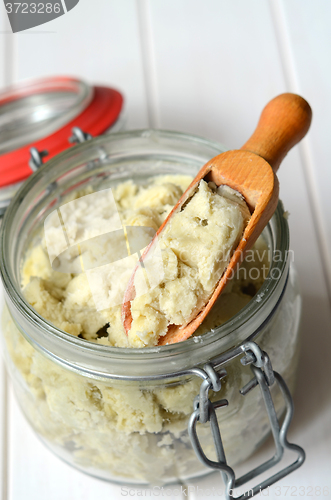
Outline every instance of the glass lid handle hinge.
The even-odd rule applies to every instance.
[[[210,468],[220,471],[225,485],[225,500],[235,500],[251,498],[300,467],[305,459],[305,451],[299,446],[288,442],[287,433],[293,414],[293,401],[289,390],[283,378],[277,372],[273,371],[269,356],[254,342],[246,342],[241,349],[245,354],[241,361],[243,365],[250,365],[254,376],[239,392],[244,396],[255,387],[259,386],[270,424],[276,450],[273,457],[236,480],[234,471],[227,463],[216,413],[216,409],[228,406],[228,401],[224,399],[214,402],[210,401],[208,397],[208,391],[212,390],[217,392],[220,390],[221,380],[226,374],[226,370],[216,371],[212,364],[205,365],[203,369],[195,369],[195,373],[203,379],[199,394],[194,401],[194,410],[189,420],[188,431],[193,449],[201,462]],[[235,497],[234,490],[241,487],[280,462],[284,454],[285,449],[295,452],[297,456],[296,460],[278,472],[246,491],[242,495]],[[218,461],[213,461],[207,458],[200,443],[197,432],[197,422],[204,423],[209,422]],[[269,387],[275,383],[278,385],[285,401],[286,412],[281,426],[279,423]],[[235,349],[232,358],[237,357],[239,350]]]

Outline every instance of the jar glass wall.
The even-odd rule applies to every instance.
[[[281,373],[290,387],[294,385],[298,353],[298,337],[301,302],[293,269],[289,274],[288,229],[281,203],[264,233],[271,255],[269,274],[257,295],[237,314],[223,325],[203,335],[178,344],[156,348],[130,349],[98,345],[63,332],[42,318],[27,302],[21,290],[21,268],[27,251],[40,232],[45,218],[72,193],[87,186],[97,191],[130,179],[142,184],[153,175],[186,174],[194,176],[203,164],[222,150],[220,145],[182,134],[158,131],[139,131],[100,137],[63,153],[46,164],[26,182],[15,197],[5,216],[2,229],[1,270],[5,290],[6,306],[3,318],[4,350],[6,360],[22,410],[37,433],[50,448],[67,461],[87,472],[116,482],[146,484],[160,479],[165,483],[205,474],[209,471],[196,457],[189,441],[187,423],[201,384],[201,378],[177,373],[203,364],[248,339],[254,339],[270,356],[274,369]],[[228,399],[230,405],[217,411],[228,463],[232,466],[248,457],[266,437],[269,431],[268,421],[258,388],[243,396],[238,392],[252,377],[250,369],[242,366],[238,358],[226,364],[227,376],[219,393],[210,396],[215,399]],[[199,426],[199,434],[205,453],[212,459],[214,447],[208,424]],[[282,396],[273,389],[275,405],[279,415],[284,410]]]

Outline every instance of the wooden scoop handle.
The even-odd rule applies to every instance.
[[[280,164],[290,149],[304,137],[310,126],[312,115],[312,111],[307,101],[300,96],[292,93],[285,93],[276,97],[268,103],[262,112],[257,126],[253,134],[247,142],[242,146],[241,150],[252,152],[266,160],[276,172]]]

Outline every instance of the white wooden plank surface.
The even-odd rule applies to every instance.
[[[127,0],[123,2],[119,0],[92,2],[88,0],[80,0],[79,4],[67,14],[49,23],[16,35],[17,49],[17,55],[15,61],[15,79],[18,80],[54,74],[66,74],[80,77],[86,79],[89,83],[110,85],[122,91],[125,95],[128,112],[128,128],[148,127],[145,87],[136,6],[135,0]]]
[[[6,27],[5,10],[1,5],[0,14],[0,70],[0,88],[4,86],[5,84],[5,60],[6,40],[6,32],[5,34]]]
[[[7,437],[7,376],[4,365],[1,359],[0,366],[0,432],[0,500],[6,500],[7,496],[7,464],[8,466],[7,457],[8,444]]]
[[[5,370],[2,353],[0,355],[0,500],[7,500],[7,484],[8,462],[7,460],[8,456],[8,441],[7,436],[8,412],[7,403],[8,399],[7,390],[8,385],[7,382],[7,374]],[[0,311],[2,311],[3,293],[2,284],[0,284]]]
[[[0,75],[0,89],[8,86],[12,84],[13,80],[14,59],[15,51],[15,35],[13,35],[6,12],[3,3],[0,6],[0,66],[1,70]]]
[[[318,7],[308,0],[281,0],[280,5],[280,17],[283,12],[284,29],[288,38],[288,57],[294,68],[296,79],[293,84],[296,88],[292,89],[300,92],[307,97],[314,111],[313,123],[305,151],[305,174],[310,186],[310,201],[313,210],[318,233],[319,242],[324,261],[324,268],[328,278],[329,294],[331,301],[331,199],[330,195],[331,179],[331,170],[329,166],[331,126],[330,122],[331,110],[330,88],[331,72],[331,33],[330,29],[331,15],[331,3],[326,0],[322,0],[318,3]]]
[[[194,133],[223,142],[230,148],[240,147],[246,140],[251,132],[251,117],[257,120],[259,112],[268,100],[285,89],[277,47],[273,38],[273,27],[267,1],[261,0],[253,0],[246,2],[239,0],[206,0],[202,2],[198,0],[169,0],[165,2],[154,0],[150,4],[152,15],[152,29],[154,42],[155,66],[157,85],[158,127]]]
[[[0,499],[5,500],[6,491],[7,473],[7,442],[6,438],[7,432],[7,415],[6,411],[7,395],[7,379],[3,361],[2,356],[0,359]],[[0,300],[2,300],[3,291],[2,290],[2,285],[0,285]]]

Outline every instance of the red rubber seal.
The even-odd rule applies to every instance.
[[[118,118],[123,105],[123,96],[117,91],[107,87],[96,86],[94,89],[94,94],[91,101],[84,111],[64,126],[54,133],[42,139],[18,149],[0,156],[0,187],[6,186],[17,183],[26,179],[32,172],[29,166],[30,154],[30,148],[34,147],[39,151],[48,150],[47,161],[59,153],[73,146],[69,141],[69,137],[71,137],[73,127],[79,127],[85,132],[95,136],[102,134],[114,124]]]

